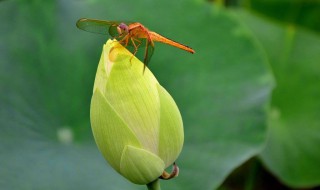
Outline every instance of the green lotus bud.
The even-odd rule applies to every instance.
[[[138,184],[147,184],[157,179],[164,171],[169,166],[176,160],[181,151],[184,137],[182,119],[179,111],[173,99],[163,87],[162,87],[147,67],[143,73],[144,64],[116,41],[109,41],[104,45],[96,76],[91,104],[91,123],[94,137],[100,151],[111,166],[119,173],[132,182]]]

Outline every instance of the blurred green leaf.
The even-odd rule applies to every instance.
[[[320,32],[320,1],[312,0],[273,0],[269,1],[263,0],[244,0],[244,5],[251,10],[258,12],[269,17],[280,21],[285,23],[304,27]]]
[[[277,25],[265,20],[255,18],[247,14],[244,14],[244,19],[255,34],[265,49],[274,72],[277,85],[272,94],[272,101],[269,116],[269,134],[266,149],[262,152],[261,157],[265,165],[282,181],[288,185],[295,187],[312,187],[320,184],[320,166],[318,163],[320,159],[319,145],[320,143],[320,103],[319,99],[320,95],[320,36],[294,27],[290,25],[282,26]]]
[[[106,37],[83,32],[75,27],[76,19],[83,17],[112,20],[126,20],[139,21],[151,29],[177,41],[187,44],[195,49],[196,54],[192,55],[175,48],[156,43],[156,49],[150,64],[152,70],[158,78],[159,82],[171,93],[180,108],[185,126],[185,146],[177,162],[181,170],[179,177],[173,180],[162,182],[163,189],[211,189],[217,187],[231,171],[249,158],[260,152],[265,139],[266,110],[273,79],[267,67],[265,56],[245,26],[234,16],[222,9],[212,8],[205,4],[192,1],[147,1],[143,0],[131,1],[94,1],[27,1],[5,1],[1,3],[0,10],[1,29],[0,96],[0,123],[1,127],[0,140],[0,189],[146,189],[146,187],[131,184],[110,168],[98,152],[92,138],[89,119],[89,104],[92,93],[95,72]]]

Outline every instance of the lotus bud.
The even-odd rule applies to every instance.
[[[172,98],[169,94],[158,82],[148,68],[144,69],[144,64],[119,43],[115,40],[109,40],[104,46],[96,75],[91,103],[91,109],[90,113],[92,130],[97,145],[100,151],[109,164],[120,174],[135,184],[148,184],[161,176],[167,167],[174,163],[181,151],[184,139],[182,118],[177,106]]]

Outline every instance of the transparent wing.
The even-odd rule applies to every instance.
[[[154,51],[154,45],[152,41],[148,41],[147,39],[146,49],[145,51],[144,64],[147,66],[148,65],[150,61]]]
[[[144,65],[145,63],[144,70],[146,66],[148,66],[149,63],[153,54],[154,50],[154,45],[152,41],[146,40],[145,52],[144,59]]]
[[[106,35],[108,35],[112,37],[114,37],[118,36],[117,27],[120,23],[120,22],[111,21],[99,20],[94,19],[82,18],[77,21],[76,26],[80,29],[88,32]]]
[[[117,30],[117,26],[122,22],[111,21],[99,20],[93,19],[83,18],[78,20],[76,24],[79,29],[89,32],[94,33],[106,35],[108,35],[112,37],[118,37],[119,35]],[[137,56],[140,60],[144,62],[145,66],[147,66],[150,61],[154,51],[154,44],[152,40],[153,39],[140,38],[138,38],[134,41],[129,40],[127,44],[126,43],[126,48]],[[133,22],[124,22],[122,23],[127,23],[127,26],[128,25]],[[121,41],[122,38],[121,38],[116,39]]]

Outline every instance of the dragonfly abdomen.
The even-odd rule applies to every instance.
[[[150,31],[149,33],[151,37],[152,40],[155,41],[167,44],[181,49],[187,51],[191,53],[195,53],[195,51],[191,48],[190,47],[177,42],[168,38],[164,37],[157,33]]]

